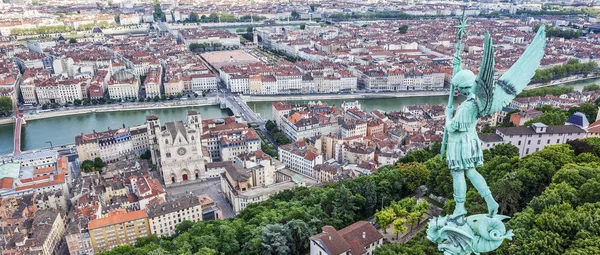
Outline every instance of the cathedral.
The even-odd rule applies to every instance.
[[[146,123],[151,151],[152,158],[152,162],[157,165],[166,186],[186,181],[199,181],[206,178],[204,175],[205,169],[205,160],[203,155],[201,142],[202,126],[201,114],[197,111],[187,111],[186,123],[180,121],[168,122],[161,126],[160,121],[157,115],[149,115],[146,119]]]

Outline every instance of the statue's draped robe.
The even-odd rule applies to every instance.
[[[477,117],[479,111],[476,98],[471,94],[458,108],[450,124],[450,129],[448,133],[447,150],[447,159],[448,167],[454,171],[463,171],[470,168],[474,168],[483,165],[483,155],[480,141],[476,129],[478,119]]]

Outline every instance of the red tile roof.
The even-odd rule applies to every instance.
[[[145,210],[139,210],[135,211],[126,213],[121,213],[113,215],[103,218],[90,221],[88,227],[90,230],[102,227],[116,224],[135,220],[145,218],[147,218],[147,214]]]

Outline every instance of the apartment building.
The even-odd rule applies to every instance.
[[[253,129],[249,129],[246,123],[238,123],[233,116],[228,118],[218,119],[211,119],[203,121],[204,132],[202,136],[202,146],[206,148],[209,153],[212,160],[215,161],[232,161],[237,156],[244,153],[250,153],[260,149],[260,138]]]
[[[150,228],[148,220],[148,216],[145,210],[140,210],[129,212],[125,212],[125,210],[116,210],[110,212],[108,217],[96,219],[90,221],[88,227],[91,241],[94,252],[97,253],[110,250],[119,245],[127,244],[134,245],[137,238],[146,236],[151,234]]]
[[[313,169],[315,165],[323,164],[323,155],[314,148],[307,145],[305,141],[299,141],[290,144],[284,145],[278,147],[279,159],[285,166],[292,170],[307,176],[313,177]]]
[[[115,130],[111,129],[106,131],[98,132],[94,131],[93,133],[80,135],[75,137],[75,143],[80,161],[91,160],[99,156],[103,161],[112,162],[131,155],[135,156],[139,156],[149,149],[148,133],[145,126],[136,126],[138,127],[128,128],[123,127]]]
[[[159,97],[163,94],[164,90],[162,84],[162,78],[163,74],[161,66],[156,68],[150,68],[148,72],[144,81],[144,85],[146,92],[146,97],[149,98],[154,98],[155,96],[159,96]]]
[[[194,74],[190,76],[191,80],[191,89],[196,93],[201,94],[201,92],[206,91],[216,91],[217,89],[217,77],[211,72],[207,72],[209,73],[204,73]]]
[[[340,127],[340,132],[341,138],[346,138],[358,136],[363,136],[367,135],[367,122],[363,120],[359,119],[357,120],[353,120],[345,121]]]
[[[490,148],[501,143],[509,143],[515,146],[519,149],[519,156],[523,157],[538,151],[549,145],[563,144],[569,141],[586,137],[586,131],[580,127],[575,125],[568,125],[548,126],[542,123],[535,123],[530,127],[514,127],[498,128],[495,135],[484,136],[482,140],[482,148],[485,149]]]
[[[94,252],[92,244],[88,230],[89,219],[85,217],[79,217],[79,218],[72,220],[67,226],[65,233],[65,238],[68,248],[70,255],[84,255],[93,254]]]
[[[116,100],[127,99],[136,99],[139,97],[140,85],[140,77],[128,70],[120,70],[113,75],[108,83],[108,89],[109,97]]]
[[[198,197],[191,194],[183,197],[178,197],[171,201],[161,204],[150,205],[146,207],[151,233],[160,237],[165,236],[169,236],[175,233],[176,229],[176,225],[186,220],[192,221],[194,222],[202,220],[203,213],[201,203]]]

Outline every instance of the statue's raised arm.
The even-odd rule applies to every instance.
[[[540,26],[534,39],[519,59],[514,63],[512,67],[499,78],[497,82],[494,82],[494,65],[492,39],[486,31],[484,42],[484,52],[480,69],[476,79],[476,83],[475,93],[478,99],[479,111],[479,117],[487,116],[500,111],[511,103],[514,98],[528,85],[536,70],[539,68],[540,62],[544,54],[546,40],[545,33],[545,26]]]

